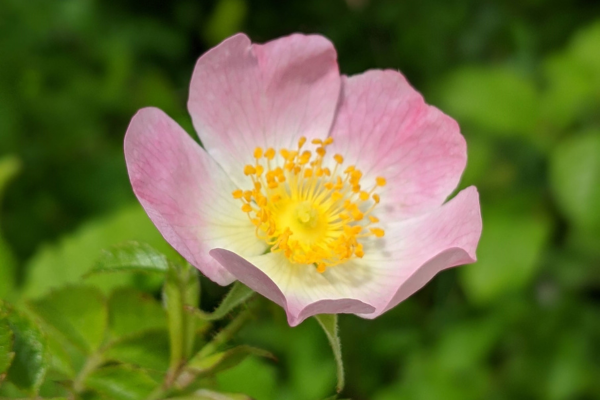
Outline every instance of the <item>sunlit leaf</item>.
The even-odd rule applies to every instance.
[[[461,267],[460,272],[464,289],[471,300],[477,303],[489,303],[510,292],[523,289],[531,281],[539,267],[539,261],[541,253],[550,234],[551,225],[547,217],[542,214],[538,215],[507,211],[503,209],[489,207],[483,211],[484,228],[477,252],[478,262]]]
[[[461,122],[466,122],[487,132],[505,136],[511,136],[529,134],[536,125],[539,115],[538,105],[539,101],[537,91],[532,80],[526,78],[507,68],[500,68],[466,67],[455,72],[447,79],[442,91],[442,105],[445,111],[452,115]]]
[[[40,299],[29,303],[30,309],[34,312],[45,322],[55,335],[62,336],[64,340],[77,346],[81,351],[90,354],[96,350],[103,341],[106,333],[108,314],[106,301],[99,289],[89,286],[66,286]]]
[[[91,270],[101,251],[115,244],[129,240],[137,240],[148,244],[154,248],[168,255],[175,255],[153,225],[142,208],[137,204],[121,210],[110,216],[89,222],[83,225],[74,233],[63,238],[56,244],[42,246],[40,251],[36,253],[26,267],[28,273],[26,277],[23,290],[26,297],[35,297],[47,293],[50,289],[62,286],[66,284],[79,282],[83,276]],[[90,277],[86,281],[108,292],[113,288],[120,286],[129,286],[133,283],[139,284],[140,279],[134,279],[140,274],[124,273],[122,274],[103,274]],[[155,277],[153,286],[157,287],[163,279]],[[152,283],[153,276],[144,274],[145,281]]]
[[[190,369],[196,377],[215,375],[220,372],[236,366],[249,356],[254,355],[262,357],[274,358],[272,354],[264,350],[245,345],[241,345],[220,353],[213,354],[203,358],[194,358],[188,363],[186,368]]]
[[[600,131],[592,131],[581,135],[567,139],[558,145],[552,155],[550,173],[552,188],[561,209],[575,225],[591,230],[600,230]]]

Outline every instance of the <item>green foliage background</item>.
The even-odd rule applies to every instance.
[[[481,192],[484,231],[478,253],[479,263],[442,273],[416,295],[373,322],[342,315],[340,329],[347,372],[346,396],[357,400],[582,399],[600,399],[600,239],[600,2],[589,0],[491,0],[409,1],[375,0],[286,1],[272,0],[52,0],[1,0],[0,17],[0,297],[17,303],[47,295],[54,288],[79,282],[105,247],[130,239],[148,243],[161,251],[173,254],[138,206],[128,184],[121,143],[128,121],[139,107],[159,106],[193,133],[185,105],[193,63],[203,52],[234,32],[245,31],[257,43],[297,31],[324,34],[336,44],[342,73],[352,74],[373,68],[400,69],[427,100],[458,120],[469,145],[469,162],[460,187],[476,184]],[[322,399],[333,392],[336,368],[325,337],[313,319],[292,330],[286,325],[281,310],[265,301],[262,315],[241,332],[239,340],[267,349],[278,357],[278,363],[253,357],[218,377],[218,383],[225,391],[246,393],[258,399]],[[134,287],[156,294],[161,281],[131,274],[92,277],[84,281],[108,295],[114,287]],[[210,310],[224,291],[203,279],[203,307]],[[11,340],[0,327],[0,345]]]

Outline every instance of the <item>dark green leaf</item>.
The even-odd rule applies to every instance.
[[[109,331],[116,337],[120,337],[124,335],[135,334],[146,330],[160,328],[166,328],[167,322],[165,310],[159,302],[147,294],[134,289],[124,288],[114,291],[109,299]]]
[[[217,385],[218,391],[237,393],[243,393],[252,398],[259,399],[273,399],[277,398],[277,370],[274,366],[267,363],[261,358],[249,357],[236,367],[222,372],[216,376]]]
[[[562,210],[575,225],[590,230],[600,231],[600,131],[593,131],[566,140],[557,147],[551,158],[551,177],[552,188]]]
[[[215,311],[211,313],[205,313],[200,310],[197,310],[197,315],[201,318],[208,320],[218,320],[223,318],[228,315],[231,311],[254,295],[254,291],[238,281],[236,281],[221,303]]]
[[[166,256],[154,249],[149,244],[132,241],[120,244],[103,251],[101,256],[92,269],[89,274],[117,272],[152,272],[165,273],[168,267],[168,264]]]
[[[158,371],[166,371],[169,366],[169,336],[166,330],[146,331],[134,336],[128,336],[110,346],[104,354],[105,358],[141,367]]]
[[[11,250],[0,235],[0,299],[6,299],[11,297],[15,284],[16,260]],[[10,181],[20,170],[20,161],[15,157],[9,157],[11,156],[0,159],[0,204],[3,197],[4,191],[6,186]]]
[[[31,320],[15,310],[11,309],[0,301],[0,307],[7,315],[7,322],[14,335],[14,341],[13,350],[15,354],[11,364],[8,370],[6,379],[11,382],[19,388],[33,395],[37,393],[43,381],[47,371],[49,362],[49,355],[45,338],[40,330]]]
[[[341,346],[340,340],[338,334],[338,329],[337,314],[321,314],[314,317],[319,323],[326,335],[332,348],[337,367],[337,375],[338,379],[337,388],[338,393],[342,391],[345,385],[344,368],[342,359]]]
[[[105,338],[108,316],[106,300],[100,291],[96,288],[88,286],[67,286],[29,304],[30,309],[34,312],[51,328],[53,333],[76,346],[85,353],[90,354],[96,350]]]
[[[182,266],[177,264],[170,263],[163,289],[163,299],[167,313],[171,350],[171,370],[176,369],[180,365],[189,359],[193,351],[196,326],[196,316],[186,310],[188,307],[197,308],[199,305],[200,285],[197,270],[188,264]]]
[[[105,397],[112,400],[139,400],[145,398],[156,388],[157,384],[148,374],[141,370],[119,365],[121,366],[112,366],[99,369],[90,374],[85,381],[85,386],[98,392]]]

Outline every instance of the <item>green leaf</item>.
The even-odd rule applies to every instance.
[[[163,299],[167,314],[167,318],[170,338],[171,350],[171,371],[175,370],[186,361],[188,360],[192,353],[194,346],[196,323],[196,316],[186,310],[188,307],[197,308],[199,305],[200,287],[198,273],[196,269],[188,264],[182,265],[170,263],[163,289]]]
[[[525,213],[521,210],[517,212],[488,206],[483,212],[484,228],[477,252],[478,259],[476,263],[464,266],[459,269],[462,284],[467,295],[475,303],[486,304],[494,301],[508,293],[524,289],[534,277],[539,267],[539,260],[551,230],[551,223],[544,214]]]
[[[468,123],[487,132],[503,136],[509,136],[529,134],[535,126],[539,118],[538,102],[538,94],[532,80],[523,77],[508,68],[468,67],[458,70],[450,76],[442,87],[441,99],[443,108],[451,115],[455,116],[459,121]]]
[[[215,375],[222,371],[229,369],[238,365],[248,356],[253,355],[270,358],[274,358],[270,352],[246,345],[242,345],[233,348],[226,351],[214,354],[203,358],[195,357],[187,364],[186,369],[190,370],[193,375],[197,378]]]
[[[11,382],[20,389],[25,391],[32,395],[37,394],[47,372],[49,361],[49,355],[45,338],[39,328],[29,319],[20,313],[0,301],[0,312],[4,312],[7,316],[7,322],[14,335],[14,339],[13,350],[15,354],[7,373],[6,379]]]
[[[38,300],[29,303],[29,308],[45,322],[55,335],[62,338],[67,342],[73,344],[86,354],[90,354],[99,348],[105,337],[108,315],[106,300],[100,291],[96,288],[88,286],[66,286]]]
[[[255,292],[240,282],[236,281],[221,303],[213,313],[206,313],[200,310],[197,310],[197,314],[200,318],[208,320],[218,320],[223,318],[229,314],[233,309],[242,304],[255,294]]]
[[[157,384],[147,373],[141,370],[121,365],[118,366],[110,366],[96,370],[89,375],[85,381],[85,386],[96,391],[107,398],[114,400],[138,400],[146,398],[156,388]]]
[[[109,308],[109,330],[113,336],[118,337],[134,334],[147,330],[167,327],[167,320],[165,310],[159,302],[146,293],[130,288],[122,288],[114,291],[111,295],[108,302]]]
[[[6,315],[0,311],[0,384],[3,380],[6,372],[10,366],[15,355],[13,351],[14,340],[14,336],[7,319]]]
[[[157,371],[167,371],[169,364],[169,336],[166,330],[162,330],[146,331],[134,336],[128,336],[116,342],[107,349],[103,356],[107,359],[113,360],[134,365],[140,367]]]
[[[5,242],[0,233],[0,278],[0,298],[6,299],[11,297],[15,286],[16,260],[9,247]],[[19,159],[9,156],[0,159],[0,205],[4,191],[7,185],[19,171],[21,166]]]
[[[550,176],[553,191],[561,209],[576,226],[589,230],[600,231],[600,131],[592,131],[581,135],[567,139],[558,145],[551,157]]]
[[[139,204],[135,204],[106,217],[82,225],[76,232],[61,239],[58,243],[43,246],[34,256],[25,268],[28,272],[23,287],[24,295],[28,297],[38,297],[47,293],[53,288],[61,287],[67,284],[80,282],[81,278],[93,268],[96,260],[103,250],[115,244],[129,240],[135,240],[146,243],[169,256],[177,256],[153,225]],[[89,277],[87,282],[101,288],[107,293],[115,287],[122,286],[140,285],[140,275],[135,273],[123,273],[121,274],[101,274]],[[151,286],[157,288],[163,280],[159,277],[155,277],[145,274],[141,280]]]
[[[165,273],[168,267],[168,264],[166,256],[154,249],[148,244],[131,241],[113,246],[109,249],[103,250],[100,258],[89,273],[89,275],[100,273],[123,272],[152,272]]]
[[[338,321],[337,314],[322,314],[314,316],[315,318],[323,329],[332,348],[337,367],[337,374],[338,380],[336,389],[338,393],[342,391],[345,385],[344,368],[342,359],[341,346],[340,340],[338,334]]]

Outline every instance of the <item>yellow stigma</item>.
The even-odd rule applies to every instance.
[[[310,142],[316,147],[313,153],[302,149],[307,139],[303,137],[299,140],[297,150],[255,148],[253,155],[256,161],[254,165],[246,165],[243,171],[252,181],[252,190],[235,190],[231,195],[242,202],[241,210],[246,213],[256,228],[255,235],[268,243],[272,252],[282,252],[292,263],[313,264],[318,272],[325,272],[327,268],[337,265],[354,258],[362,258],[365,253],[362,242],[365,237],[382,238],[385,234],[384,230],[374,226],[380,220],[371,213],[381,200],[375,190],[386,185],[385,177],[377,177],[369,190],[363,189],[362,182],[363,173],[354,166],[342,167],[344,159],[342,155],[334,154],[332,162],[326,162],[327,146],[334,142],[331,137],[325,140],[315,139]]]

